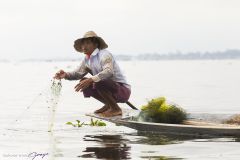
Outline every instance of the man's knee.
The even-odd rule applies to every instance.
[[[105,79],[107,80],[103,80],[96,83],[95,84],[96,89],[100,89],[100,90],[104,89],[114,91],[116,91],[117,87],[117,86],[116,82],[115,82],[111,80]]]

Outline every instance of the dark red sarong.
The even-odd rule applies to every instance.
[[[99,100],[101,100],[101,96],[98,94],[97,90],[107,90],[111,92],[115,100],[119,103],[123,103],[127,102],[130,96],[131,92],[132,91],[123,84],[124,83],[115,82],[111,80],[107,79],[108,80],[104,80],[94,83],[84,90],[83,89],[83,93],[84,97],[91,97],[91,96]]]

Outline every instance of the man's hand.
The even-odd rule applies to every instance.
[[[54,78],[57,79],[62,79],[66,77],[67,73],[65,71],[61,70],[55,74]]]
[[[93,82],[92,78],[87,78],[81,81],[75,86],[75,90],[76,92],[81,91],[81,92],[92,84]]]

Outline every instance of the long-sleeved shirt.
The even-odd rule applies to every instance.
[[[126,78],[122,73],[119,66],[116,62],[114,58],[111,53],[107,50],[106,49],[100,50],[97,47],[90,56],[88,59],[86,55],[85,57],[81,63],[75,70],[71,72],[67,72],[67,77],[66,75],[65,79],[72,80],[78,80],[82,78],[88,73],[89,69],[90,69],[93,75],[91,78],[92,78],[94,82],[98,82],[105,79],[110,79],[116,82],[124,83],[123,84],[123,85],[130,89],[132,87],[127,83]]]

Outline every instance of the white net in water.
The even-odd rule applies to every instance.
[[[52,84],[50,89],[50,94],[47,101],[49,106],[50,111],[49,113],[48,130],[50,132],[52,131],[54,124],[55,117],[57,105],[58,105],[59,99],[61,93],[62,85],[61,80],[58,81],[54,79],[53,81],[52,79]]]
[[[57,80],[55,79],[51,81],[51,82],[47,87],[47,89],[45,89],[36,96],[30,104],[30,105],[18,112],[20,113],[14,117],[12,122],[10,122],[6,125],[6,129],[10,130],[14,130],[16,131],[23,130],[32,132],[35,131],[52,131],[54,124],[56,109],[60,98],[62,86],[61,80]]]

